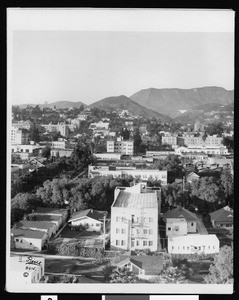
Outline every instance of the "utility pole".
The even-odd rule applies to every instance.
[[[104,213],[103,222],[103,248],[105,251],[105,227],[106,217]]]

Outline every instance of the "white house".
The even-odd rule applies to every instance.
[[[118,153],[109,152],[105,153],[94,153],[94,156],[99,160],[107,159],[108,160],[120,160],[121,156],[121,153]]]
[[[20,249],[38,250],[42,250],[43,245],[44,245],[48,238],[48,236],[46,232],[34,230],[17,228],[12,228],[11,231],[11,248]]]
[[[209,254],[218,253],[219,251],[219,240],[216,235],[212,234],[206,235],[201,235],[195,234],[197,235],[189,234],[191,235],[173,236],[169,237],[168,240],[168,252],[172,254],[189,254],[198,253],[198,254],[202,253]]]
[[[159,190],[155,191],[147,188],[145,184],[141,183],[132,187],[116,188],[115,191],[114,201],[111,207],[111,241],[110,241],[112,249],[118,248],[127,250],[142,249],[149,249],[152,251],[156,251],[158,247],[158,218],[161,200],[161,191]]]
[[[41,278],[44,276],[45,266],[45,258],[41,257],[27,256],[14,256],[10,257],[10,274],[12,282],[15,282],[16,285],[19,286],[27,284],[36,283],[40,282]]]
[[[107,212],[100,212],[92,209],[88,209],[86,210],[85,210],[74,212],[68,222],[69,222],[72,227],[76,227],[81,225],[86,226],[86,231],[95,231],[100,232],[103,228],[103,219]]]
[[[226,206],[222,208],[209,214],[210,215],[212,224],[214,228],[224,228],[228,229],[233,228],[233,209],[228,206]]]
[[[173,231],[177,235],[182,235],[190,233],[196,233],[197,231],[197,224],[199,220],[198,221],[197,215],[182,207],[177,207],[177,208],[170,210],[168,210],[165,214],[164,212],[163,218],[166,223],[166,235],[171,237]],[[186,226],[187,224],[187,228],[186,230]]]

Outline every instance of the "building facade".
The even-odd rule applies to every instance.
[[[134,141],[132,140],[122,140],[121,138],[117,138],[117,140],[115,141],[113,140],[107,141],[107,152],[114,152],[123,154],[128,155],[133,155],[134,147]]]
[[[146,186],[141,183],[132,187],[128,187],[123,189],[117,188],[115,190],[115,194],[114,201],[111,207],[111,249],[118,249],[131,250],[140,249],[149,249],[152,251],[156,251],[158,247],[158,217],[160,208],[161,198],[160,190],[154,191],[147,189]]]

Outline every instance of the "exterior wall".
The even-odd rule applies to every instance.
[[[56,157],[57,153],[59,153],[59,157],[65,157],[63,156],[70,157],[73,151],[74,150],[68,149],[70,150],[66,149],[68,150],[56,149],[51,149],[51,156],[52,156]]]
[[[168,239],[168,252],[174,254],[183,254],[202,253],[211,254],[220,252],[219,251],[219,239],[215,240],[214,238],[205,240],[202,235],[198,235],[198,240],[196,243],[191,241],[190,236],[186,236],[188,238],[186,239],[185,240],[185,236],[179,237],[174,238],[172,239]]]
[[[93,155],[97,157],[97,159],[118,159],[118,161],[121,157],[121,154],[119,153],[96,153]]]
[[[197,222],[195,221],[190,221],[192,222],[187,222],[187,232],[190,233],[196,233],[197,232],[196,228]]]
[[[12,145],[19,144],[19,145],[23,144],[27,144],[29,135],[29,133],[24,132],[20,129],[18,129],[14,127],[11,130],[11,143]]]
[[[30,262],[29,257],[24,257],[20,258],[16,257],[12,257],[10,258],[11,266],[11,277],[15,280],[16,280],[18,284],[23,284],[36,283],[40,282],[40,281],[43,275],[44,277],[45,260],[44,258],[36,257],[32,257],[33,260],[35,260],[41,264],[39,265],[28,263]]]
[[[24,236],[14,237],[14,248],[19,249],[39,250],[41,250],[45,240],[47,239],[47,235],[46,233],[42,239],[38,239],[23,237]]]
[[[233,222],[217,221],[212,220],[212,224],[214,228],[224,228],[229,229],[233,228]]]
[[[186,147],[179,147],[175,149],[175,154],[181,155],[181,154],[185,153],[189,153],[189,152],[193,153],[197,153],[214,154],[228,154],[228,150],[227,147],[223,146],[216,146],[212,147],[206,146],[200,146],[200,145],[196,147],[196,146],[194,147],[189,145],[186,149]]]
[[[12,152],[15,153],[25,153],[34,154],[34,152],[38,152],[38,154],[40,150],[39,146],[33,145],[12,145],[11,148]]]
[[[132,208],[124,207],[111,207],[111,246],[118,248],[127,250],[132,249],[149,249],[156,252],[158,243],[158,208],[147,208],[141,209],[136,207]]]
[[[107,141],[107,152],[113,152],[120,153],[128,155],[133,155],[133,148],[134,142],[132,141]]]
[[[95,231],[100,232],[102,228],[102,222],[100,222],[91,218],[85,217],[82,218],[77,220],[72,221],[71,224],[72,226],[87,225],[88,225],[88,229],[87,227],[86,231]]]
[[[162,144],[175,145],[177,145],[177,136],[173,136],[169,135],[171,136],[162,136]]]
[[[186,235],[188,231],[187,227],[187,223],[185,219],[180,219],[176,218],[174,219],[167,219],[166,222],[166,236],[175,236]]]

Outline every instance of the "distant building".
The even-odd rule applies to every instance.
[[[164,136],[162,136],[162,145],[175,145],[176,147],[177,143],[177,135],[167,134]]]
[[[213,146],[193,145],[188,145],[188,147],[179,147],[175,148],[175,154],[180,155],[188,154],[189,153],[194,154],[198,153],[211,154],[222,155],[226,155],[228,154],[228,150],[226,146],[215,146],[217,145]]]
[[[121,158],[121,153],[118,153],[108,152],[106,153],[94,153],[94,155],[98,160],[102,160],[106,159],[109,160],[120,160]]]
[[[197,120],[194,124],[194,130],[195,132],[200,131],[201,125],[202,124],[198,121]]]
[[[190,173],[186,175],[186,181],[190,183],[192,183],[193,180],[199,180],[200,176],[198,175],[194,172],[190,172]]]
[[[233,228],[233,209],[232,209],[228,206],[226,206],[222,208],[209,214],[210,215],[212,224],[214,228],[224,228],[228,229]]]
[[[19,155],[20,158],[24,160],[24,159],[28,160],[31,156],[38,156],[41,151],[42,147],[38,146],[40,145],[34,145],[31,144],[27,145],[11,145],[11,149],[12,153]]]
[[[114,152],[123,154],[128,155],[133,155],[134,147],[134,141],[132,140],[124,140],[121,138],[117,138],[117,140],[108,140],[107,143],[107,152]]]
[[[161,171],[154,169],[136,169],[136,167],[130,167],[100,166],[95,166],[89,165],[88,168],[88,176],[89,178],[93,178],[99,176],[106,176],[111,175],[115,178],[119,176],[121,177],[126,176],[131,176],[134,178],[138,178],[142,181],[147,181],[150,179],[161,181],[162,185],[168,184],[167,183],[167,171],[165,170],[161,170]]]
[[[15,224],[16,228],[27,229],[39,231],[46,232],[49,240],[49,237],[50,239],[52,235],[56,234],[57,228],[55,224],[51,222],[43,221],[27,221],[23,220]]]
[[[216,235],[212,234],[206,235],[196,235],[190,234],[192,235],[173,236],[169,237],[168,240],[168,252],[172,254],[203,254],[203,253],[207,254],[211,254],[218,253],[219,251],[219,240]]]
[[[51,124],[42,124],[41,126],[45,128],[47,132],[60,132],[61,135],[65,137],[68,137],[70,131],[69,129],[69,125],[64,123],[53,124],[49,123]]]
[[[158,216],[160,212],[161,198],[161,191],[159,190],[155,191],[147,188],[145,184],[140,183],[132,187],[118,188],[115,189],[114,201],[111,207],[111,239],[110,241],[112,249],[118,248],[126,250],[145,249],[149,249],[155,252],[158,248]]]
[[[28,144],[29,136],[29,131],[26,129],[19,129],[15,127],[14,126],[11,130],[11,144],[13,145],[17,145],[15,144],[21,145]]]
[[[10,275],[12,282],[15,282],[18,286],[27,284],[38,283],[44,275],[45,267],[45,258],[41,257],[29,256],[19,255],[21,256],[11,256],[10,259]]]
[[[33,123],[29,120],[25,121],[22,121],[12,122],[12,128],[21,129],[27,129],[28,131],[34,126]]]

